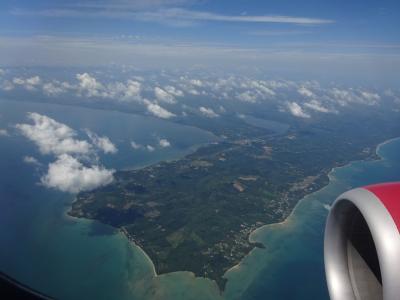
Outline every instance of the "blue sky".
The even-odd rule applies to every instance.
[[[128,63],[130,54],[142,63],[146,61],[150,67],[173,60],[187,64],[194,63],[203,64],[225,61],[225,65],[232,65],[234,61],[244,62],[247,57],[255,64],[261,61],[267,65],[271,62],[287,62],[286,68],[291,68],[290,61],[294,60],[293,69],[311,65],[327,68],[326,61],[333,67],[338,63],[356,62],[355,68],[363,72],[370,65],[381,65],[384,73],[400,66],[399,52],[400,48],[400,3],[396,1],[346,1],[342,0],[330,1],[313,0],[299,1],[247,1],[167,0],[61,1],[4,0],[0,2],[0,64],[69,65],[112,63]]]
[[[6,1],[0,3],[1,16],[0,23],[1,33],[8,35],[12,34],[25,35],[29,34],[98,35],[134,35],[152,37],[163,37],[172,39],[195,40],[251,45],[264,44],[269,40],[314,42],[369,43],[378,44],[399,43],[400,5],[399,1],[345,1],[341,0],[335,1],[310,0],[306,1],[209,1],[175,0],[103,1]],[[271,17],[263,20],[259,17]]]

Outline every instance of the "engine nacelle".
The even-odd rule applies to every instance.
[[[400,300],[400,183],[389,183],[358,188],[345,193],[338,197],[332,206],[328,217],[325,232],[324,252],[325,260],[325,269],[329,293],[332,300],[377,300],[381,299],[388,300]]]

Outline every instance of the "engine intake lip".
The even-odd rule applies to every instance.
[[[376,254],[378,258],[381,278],[382,282],[382,291],[379,299],[390,300],[398,300],[400,295],[400,235],[396,225],[391,215],[384,205],[377,196],[371,192],[363,188],[358,188],[345,193],[338,197],[332,206],[327,221],[325,232],[324,250],[325,264],[325,269],[329,293],[332,300],[362,300],[360,293],[354,285],[354,280],[349,265],[348,238],[349,226],[351,219],[354,218],[354,214],[359,212],[366,223],[370,232],[376,250]]]

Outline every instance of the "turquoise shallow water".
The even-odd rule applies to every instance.
[[[151,263],[140,249],[131,245],[123,235],[109,227],[96,222],[67,217],[65,213],[73,199],[71,195],[47,189],[37,184],[44,170],[23,163],[23,156],[30,155],[37,157],[44,165],[55,159],[50,156],[42,156],[33,144],[17,134],[13,128],[16,123],[26,122],[26,113],[32,111],[47,115],[74,128],[83,137],[84,133],[79,129],[87,128],[101,135],[105,134],[116,144],[119,150],[116,156],[100,156],[101,161],[108,167],[117,168],[137,167],[158,161],[180,157],[189,152],[197,145],[212,141],[216,138],[208,133],[197,129],[174,124],[156,119],[113,112],[55,105],[0,101],[0,128],[7,128],[10,133],[9,137],[0,137],[0,239],[0,270],[43,292],[60,299],[142,299],[147,296],[153,299],[152,290],[163,296],[167,291],[174,298],[176,293],[189,294],[191,284],[196,286],[202,294],[215,293],[215,286],[208,280],[195,280],[184,273],[165,277],[155,277]],[[134,151],[129,145],[131,140],[144,145],[148,144],[156,145],[159,138],[167,138],[173,145],[167,149],[159,149],[150,153],[144,150]],[[169,286],[171,281],[180,283],[179,288],[162,290],[158,285]]]
[[[378,153],[383,159],[376,161],[358,161],[334,170],[330,174],[330,183],[323,189],[306,197],[299,203],[290,217],[283,223],[264,227],[254,232],[251,236],[251,240],[263,242],[266,246],[265,250],[256,249],[243,261],[239,268],[228,273],[228,280],[226,299],[328,299],[327,291],[324,274],[323,255],[323,232],[328,211],[327,206],[342,193],[352,188],[380,182],[400,181],[400,138],[389,142],[379,147]]]
[[[323,267],[322,246],[324,222],[328,211],[326,207],[341,193],[349,188],[382,181],[400,180],[400,140],[395,140],[380,147],[379,154],[385,159],[371,162],[356,162],[332,172],[330,184],[318,192],[308,196],[299,203],[291,217],[284,223],[262,228],[253,233],[252,239],[262,241],[266,246],[265,250],[255,249],[238,267],[225,274],[229,279],[225,293],[221,295],[214,283],[208,280],[194,277],[189,272],[181,272],[155,277],[152,263],[140,249],[130,244],[123,235],[109,227],[92,221],[69,218],[64,214],[73,199],[70,195],[49,190],[37,185],[42,171],[22,162],[22,156],[32,155],[46,163],[53,158],[40,155],[34,145],[19,136],[13,135],[9,137],[0,137],[0,265],[0,269],[39,290],[61,299],[283,299],[327,299]],[[0,128],[7,128],[12,132],[9,125],[24,121],[26,111],[34,111],[48,115],[75,128],[88,128],[100,134],[107,134],[120,150],[116,156],[102,156],[101,159],[107,167],[119,168],[136,167],[161,160],[179,157],[190,151],[193,146],[213,140],[212,136],[200,130],[181,126],[155,119],[112,112],[51,105],[0,101]],[[135,152],[128,146],[131,139],[143,144],[157,143],[158,138],[168,138],[174,147],[149,153],[144,151]]]

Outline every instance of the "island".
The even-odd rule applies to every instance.
[[[208,123],[204,126],[221,138],[217,141],[200,147],[195,152],[175,161],[163,162],[136,170],[118,171],[112,184],[92,191],[78,194],[69,212],[71,216],[96,220],[120,229],[151,258],[158,274],[180,271],[186,271],[215,280],[222,291],[226,283],[225,272],[237,264],[255,247],[263,248],[269,245],[248,242],[251,231],[264,225],[280,222],[286,219],[300,199],[326,185],[329,181],[328,174],[333,167],[344,165],[354,160],[376,159],[375,146],[384,140],[396,136],[400,131],[398,127],[385,124],[380,128],[364,128],[354,118],[339,122],[337,115],[322,120],[293,124],[284,132],[279,133],[243,122],[224,120],[222,125]]]

